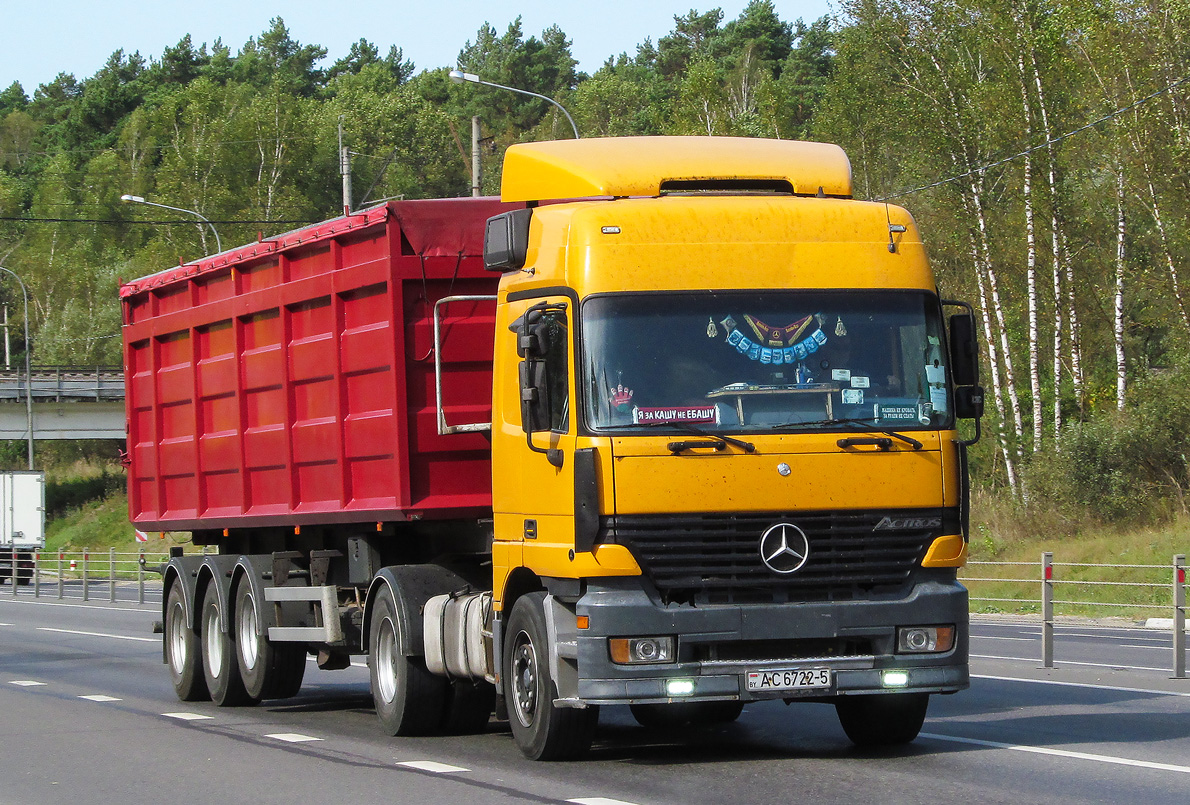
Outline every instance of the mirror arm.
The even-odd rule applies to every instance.
[[[975,434],[972,439],[962,440],[958,440],[956,443],[965,447],[970,447],[976,444],[981,439],[981,418],[974,418],[975,426]]]
[[[557,448],[540,448],[533,444],[531,431],[525,431],[527,448],[532,452],[546,455],[549,463],[555,467],[561,469],[564,463],[564,454],[562,450]]]

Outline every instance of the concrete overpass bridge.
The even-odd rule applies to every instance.
[[[115,366],[32,366],[31,371],[31,393],[33,413],[34,441],[50,439],[74,440],[79,439],[126,439],[123,367]],[[0,370],[0,440],[22,440],[28,437],[25,371],[21,369]]]

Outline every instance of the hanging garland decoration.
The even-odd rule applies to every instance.
[[[785,326],[772,326],[751,315],[743,315],[748,334],[738,326],[737,322],[730,314],[720,321],[728,333],[726,343],[751,360],[773,365],[794,364],[804,360],[828,342],[828,338],[821,328],[825,317],[821,314],[812,314]],[[713,322],[708,328],[708,335],[712,337]]]

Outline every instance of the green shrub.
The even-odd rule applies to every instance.
[[[1187,512],[1185,497],[1190,486],[1187,457],[1190,453],[1190,397],[1184,393],[1190,380],[1190,366],[1180,368],[1137,384],[1131,393],[1131,406],[1123,411],[1110,410],[1093,416],[1087,421],[1070,425],[1062,434],[1057,452],[1033,459],[1025,475],[1031,508],[1057,509],[1065,518],[1089,518],[1098,522],[1140,523],[1167,519],[1176,512]]]
[[[107,498],[124,491],[125,485],[125,474],[121,471],[112,471],[105,467],[98,474],[55,479],[51,477],[46,481],[46,519],[56,519],[89,503]]]

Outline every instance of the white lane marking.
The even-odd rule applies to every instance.
[[[1151,689],[1146,689],[1052,680],[1023,678],[988,675],[977,675],[973,674],[970,678],[984,679],[997,681],[1016,682],[1091,689],[1109,691],[1162,696],[1185,697],[1190,698],[1190,692],[1167,691]]]
[[[38,627],[37,630],[50,632],[83,636],[100,637],[132,641],[160,643],[162,638],[151,638],[84,631],[72,630],[48,627]]]
[[[271,738],[282,741],[292,743],[296,743],[318,741],[322,741],[323,739],[296,733],[276,733],[274,734],[266,734],[265,737]]]
[[[0,604],[11,603],[26,605],[104,610],[109,612],[126,613],[140,613],[160,611],[160,602],[146,600],[146,605],[141,605],[128,601],[120,601],[113,604],[105,602],[105,605],[89,604],[72,604],[53,601],[47,601],[16,599],[10,599],[0,596]],[[133,605],[121,607],[115,604],[128,604]],[[81,600],[81,597],[73,597],[77,600]]]
[[[80,695],[78,698],[101,703],[122,701],[122,699],[100,694],[94,695]]]
[[[10,627],[14,625],[10,623],[0,623],[0,627]]]
[[[1095,663],[1060,660],[1055,660],[1055,666],[1080,666],[1110,669],[1129,670],[1156,671],[1168,672],[1170,668],[1166,667],[1162,668],[1157,667],[1126,665],[1113,663]],[[1012,657],[971,654],[970,658],[997,660],[1029,662],[1035,663],[1041,661],[1035,657]]]
[[[465,768],[428,760],[416,760],[412,761],[403,761],[396,763],[398,765],[430,772],[439,773],[465,772],[470,770]]]
[[[31,680],[14,680],[9,682],[11,684],[22,687],[45,686],[47,683]]]
[[[1018,637],[998,636],[986,635],[982,636],[978,635],[971,635],[971,640],[1005,640],[1012,641],[1035,642],[1035,638]]]
[[[1032,746],[1011,744],[984,740],[928,733],[921,733],[920,737],[947,742],[951,742],[1051,756],[1102,763],[1190,774],[1190,767],[1177,765],[1136,760],[1110,756]]]
[[[187,712],[176,712],[172,713],[164,713],[160,715],[185,721],[206,720],[212,719],[212,716]]]
[[[1132,648],[1146,650],[1155,650],[1168,651],[1172,650],[1172,646],[1168,643],[1161,645],[1136,645],[1124,644],[1118,647],[1125,648]]]
[[[620,800],[602,797],[591,797],[589,798],[576,798],[567,800],[568,803],[575,803],[575,805],[635,805],[635,803],[631,803]]]

